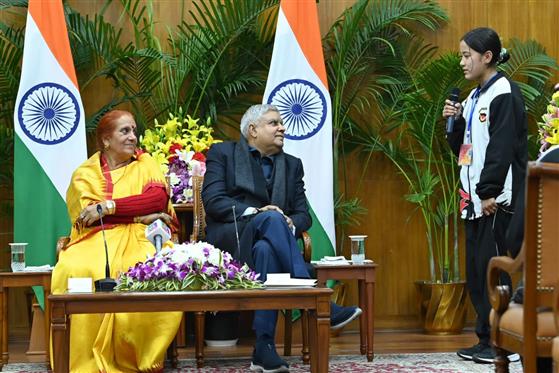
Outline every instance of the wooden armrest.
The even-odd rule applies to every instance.
[[[558,281],[554,289],[554,299],[553,303],[554,307],[554,314],[555,324],[557,329],[555,330],[559,330],[559,281]]]
[[[196,242],[205,239],[205,230],[206,226],[205,217],[205,212],[202,199],[201,193],[203,185],[204,177],[202,176],[193,176],[192,178],[193,194],[194,198],[193,203],[193,224],[192,233],[190,238],[191,242]]]
[[[305,262],[310,263],[310,262],[312,258],[312,243],[311,238],[307,231],[305,231],[301,233],[301,237],[303,241],[303,255]]]
[[[490,303],[495,311],[501,314],[508,308],[511,296],[511,289],[507,286],[500,285],[500,272],[504,271],[510,274],[518,272],[522,270],[524,261],[524,250],[522,249],[517,257],[513,259],[507,256],[500,256],[491,258],[488,266],[487,275],[487,280]]]

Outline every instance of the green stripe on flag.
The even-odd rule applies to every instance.
[[[313,210],[309,204],[309,211],[311,215],[312,219],[312,225],[308,232],[310,234],[312,242],[312,260],[320,260],[322,257],[334,255],[335,251],[333,246],[327,234]]]
[[[69,234],[70,224],[64,199],[60,195],[49,178],[35,158],[18,136],[14,136],[14,242],[27,242],[28,244],[25,255],[26,265],[31,266],[50,264],[55,264],[56,256],[56,244],[59,237]],[[35,291],[40,304],[43,305],[43,291]],[[61,168],[64,162],[61,158]]]
[[[312,208],[309,205],[309,211],[312,218],[312,225],[308,232],[311,236],[312,250],[312,260],[320,260],[322,257],[334,254],[334,249],[332,244],[326,233],[315,214]],[[293,322],[297,320],[301,317],[301,312],[297,309],[292,309],[292,320]],[[328,280],[326,285],[331,288],[335,285],[336,281]],[[302,246],[301,242],[299,246]]]

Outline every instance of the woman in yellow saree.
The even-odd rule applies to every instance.
[[[52,294],[66,293],[68,277],[90,277],[94,280],[105,278],[105,263],[104,246],[97,207],[101,205],[112,278],[117,278],[119,274],[155,252],[155,248],[145,237],[145,227],[159,217],[169,224],[175,216],[166,191],[164,176],[155,162],[148,154],[140,154],[136,149],[136,124],[132,115],[124,111],[111,111],[102,118],[97,129],[97,143],[101,150],[93,155],[74,172],[67,194],[68,211],[73,224],[69,244],[60,254],[52,276]],[[75,372],[153,372],[162,371],[165,352],[175,335],[181,321],[181,312],[169,313],[153,313],[72,315],[70,341],[70,371]]]

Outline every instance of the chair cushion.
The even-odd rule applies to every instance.
[[[511,302],[508,308],[501,317],[499,328],[500,332],[521,341],[523,340],[523,320],[524,312],[523,305]],[[554,319],[554,315],[552,309],[545,309],[537,313],[537,331],[536,336],[539,351],[550,351],[552,339],[557,335],[557,331]],[[491,310],[490,321],[492,327],[494,324],[494,310]]]

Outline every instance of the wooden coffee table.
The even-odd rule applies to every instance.
[[[3,365],[8,363],[9,356],[8,349],[8,306],[7,308],[9,288],[16,287],[22,287],[43,286],[45,299],[45,335],[46,361],[50,367],[49,352],[49,331],[50,325],[49,318],[48,295],[50,294],[51,282],[51,276],[52,272],[0,272],[0,323],[2,326],[2,330],[0,334],[0,343],[2,350],[2,356],[0,364],[0,370]]]
[[[359,307],[364,311],[360,319],[360,354],[366,354],[368,362],[373,361],[374,355],[373,351],[374,333],[374,296],[375,274],[377,264],[373,263],[365,263],[360,265],[347,264],[345,265],[329,265],[313,264],[316,272],[318,286],[325,287],[327,280],[349,280],[354,279],[358,280],[359,302]]]
[[[311,371],[315,373],[328,373],[329,349],[330,303],[331,289],[306,287],[304,288],[249,290],[171,292],[135,293],[105,293],[52,295],[48,297],[51,309],[51,322],[54,371],[67,373],[69,369],[70,315],[75,314],[109,313],[130,312],[193,311],[200,315],[207,311],[230,311],[304,308],[309,310],[309,331],[311,354]],[[198,367],[203,366],[203,342],[195,346]],[[203,333],[203,328],[197,332]]]

